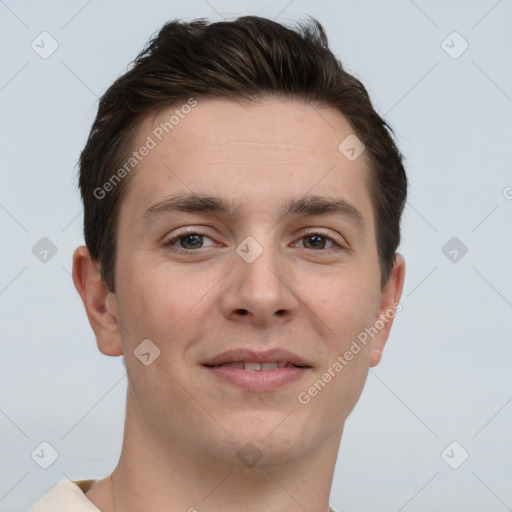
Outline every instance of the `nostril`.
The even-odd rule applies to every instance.
[[[248,313],[247,310],[243,309],[238,309],[236,312],[241,315],[246,315]]]

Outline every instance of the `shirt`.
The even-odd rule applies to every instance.
[[[100,480],[89,480],[73,481],[68,479],[64,479],[59,482],[44,495],[30,508],[28,512],[102,512],[84,494]],[[329,512],[336,512],[331,506]]]
[[[28,512],[101,512],[85,494],[95,484],[100,480],[88,480],[74,481],[67,479],[60,481],[45,494],[30,508]]]

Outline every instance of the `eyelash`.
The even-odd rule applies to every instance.
[[[189,229],[178,234],[163,244],[166,248],[173,252],[185,254],[191,254],[189,253],[199,252],[201,248],[197,249],[185,249],[176,247],[173,245],[181,239],[181,238],[191,234],[198,235],[202,237],[212,238],[193,229]],[[315,252],[328,252],[346,249],[348,248],[337,241],[337,240],[320,230],[304,233],[299,239],[300,240],[309,236],[318,235],[333,243],[333,247],[317,250],[304,248],[307,250]]]

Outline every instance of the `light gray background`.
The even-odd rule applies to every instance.
[[[371,371],[363,395],[346,425],[330,500],[339,511],[474,511],[499,512],[512,509],[512,379],[510,367],[512,359],[512,187],[511,158],[512,122],[512,1],[316,1],[286,0],[258,1],[199,0],[188,2],[53,1],[49,2],[0,0],[1,39],[0,106],[2,112],[0,216],[1,226],[0,303],[1,307],[0,408],[0,512],[25,510],[59,479],[103,478],[115,467],[121,446],[126,385],[121,359],[101,356],[70,276],[72,250],[82,243],[82,210],[76,186],[76,163],[97,109],[97,100],[165,21],[178,17],[219,19],[248,14],[262,15],[287,24],[310,13],[325,25],[333,50],[367,87],[377,109],[396,130],[398,144],[406,157],[411,186],[401,249],[408,263],[402,312],[398,315],[381,364]],[[45,471],[35,463],[30,454],[45,440],[56,449],[60,457]],[[30,46],[41,31],[48,31],[60,46],[48,59],[42,59]],[[42,237],[48,237],[59,251],[44,264],[31,251]],[[441,249],[454,236],[464,243],[469,252],[453,263]],[[450,467],[440,455],[453,440],[460,444],[446,458],[454,465],[465,449],[470,456],[457,470]],[[456,30],[470,46],[459,58],[450,57],[462,48],[463,41],[448,35]]]

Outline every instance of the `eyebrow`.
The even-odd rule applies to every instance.
[[[242,209],[240,205],[221,197],[202,195],[194,194],[169,196],[146,209],[142,221],[160,214],[180,212],[189,213],[207,213],[232,218],[239,216]],[[354,222],[362,231],[366,231],[366,224],[362,213],[345,199],[314,195],[309,195],[297,198],[292,198],[284,202],[281,211],[281,218],[294,215],[309,215],[313,216],[338,214]]]

